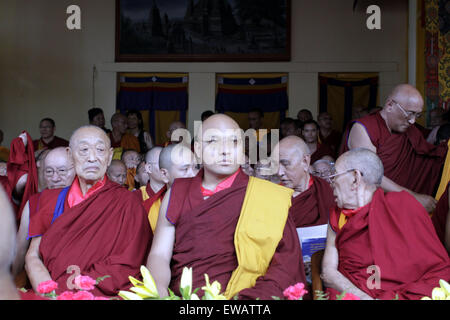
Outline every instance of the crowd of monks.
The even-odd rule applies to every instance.
[[[204,273],[213,281],[218,281],[227,299],[269,299],[282,296],[285,288],[300,282],[309,288],[307,299],[313,297],[307,278],[297,228],[326,225],[328,229],[321,269],[321,279],[331,300],[343,292],[354,294],[361,299],[418,299],[430,295],[441,279],[450,281],[450,233],[449,202],[450,158],[448,154],[449,124],[443,109],[433,111],[432,128],[421,127],[416,121],[424,112],[424,100],[413,86],[402,84],[394,88],[381,108],[359,110],[342,134],[334,129],[330,113],[320,113],[316,122],[308,109],[300,110],[296,119],[288,118],[281,120],[279,141],[264,146],[258,130],[263,128],[264,113],[256,109],[248,114],[249,126],[257,136],[257,145],[247,147],[242,128],[229,116],[208,111],[202,115],[202,125],[191,142],[172,138],[175,130],[187,128],[184,123],[174,121],[167,133],[167,142],[156,146],[143,127],[142,115],[135,111],[114,114],[111,119],[111,130],[106,128],[103,112],[100,108],[89,109],[89,124],[76,129],[68,141],[55,135],[56,123],[49,117],[39,123],[41,137],[34,141],[26,131],[13,140],[9,149],[2,147],[1,154],[6,154],[0,173],[0,299],[38,299],[38,285],[50,279],[58,283],[57,295],[73,288],[71,271],[75,265],[81,274],[95,279],[109,275],[92,290],[96,296],[117,297],[119,291],[130,289],[129,275],[139,279],[140,265],[148,266],[161,297],[178,292],[184,267],[193,267],[193,289],[205,286]],[[265,148],[267,152],[253,163],[247,151],[252,148]]]

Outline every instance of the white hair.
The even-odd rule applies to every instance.
[[[379,186],[381,182],[384,175],[384,168],[382,162],[375,152],[364,148],[356,148],[348,151],[341,155],[338,159],[339,163],[342,163],[347,170],[351,169],[355,169],[362,173],[362,177],[363,181],[367,184]]]

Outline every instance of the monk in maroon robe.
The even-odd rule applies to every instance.
[[[440,175],[447,151],[447,144],[436,146],[429,144],[414,124],[417,117],[421,115],[423,108],[423,100],[419,92],[413,87],[409,85],[398,85],[389,96],[384,107],[380,112],[364,117],[353,123],[347,142],[347,150],[360,147],[366,148],[377,153],[384,165],[384,176],[381,186],[386,192],[393,191],[408,191],[423,205],[428,212],[433,212],[437,202],[432,196],[436,191],[440,179]]]
[[[71,186],[63,189],[45,190],[41,194],[38,205],[39,209],[30,219],[29,237],[33,237],[25,260],[27,273],[34,290],[42,281],[53,280],[59,283],[58,293],[75,288],[73,281],[78,272],[94,279],[105,276],[111,276],[99,284],[92,292],[96,295],[115,296],[119,291],[130,287],[128,276],[138,276],[140,267],[145,261],[151,243],[152,235],[143,207],[133,194],[115,183],[110,182],[105,175],[108,166],[112,159],[113,150],[110,146],[110,140],[102,129],[94,126],[87,126],[79,129],[71,136],[70,153],[72,155],[77,176]]]
[[[336,158],[341,142],[342,137],[342,133],[334,129],[333,128],[333,121],[331,116],[328,112],[323,112],[318,115],[317,120],[319,127],[319,143],[327,145],[333,150],[333,158]]]
[[[319,125],[314,120],[310,120],[303,123],[302,134],[304,141],[307,145],[310,151],[311,156],[310,158],[310,162],[313,163],[321,159],[326,159],[334,162],[335,156],[335,151],[328,145],[318,141]]]
[[[66,147],[70,144],[68,141],[55,135],[55,129],[56,129],[54,120],[50,118],[46,118],[41,120],[39,128],[40,130],[41,138],[33,141],[33,146],[35,151],[45,149],[53,149],[59,147]]]
[[[237,254],[235,249],[234,236],[239,219],[249,179],[239,168],[244,159],[242,139],[235,131],[240,129],[235,121],[222,113],[209,117],[202,125],[202,129],[195,141],[195,149],[197,156],[203,158],[203,168],[194,178],[177,179],[167,192],[162,204],[154,240],[147,264],[154,278],[161,297],[167,295],[167,288],[173,289],[177,294],[183,267],[193,267],[193,288],[200,288],[205,284],[204,273],[208,274],[211,281],[219,281],[224,292],[234,270],[238,267]],[[243,289],[238,292],[238,299],[269,299],[273,296],[283,297],[283,289],[298,282],[306,282],[299,243],[294,224],[288,215],[279,243],[274,243],[276,249],[265,274],[257,278],[254,286]],[[270,198],[271,194],[265,194],[260,196]],[[266,182],[276,188],[282,187]]]
[[[439,200],[433,213],[432,218],[432,222],[435,228],[437,234],[442,243],[450,254],[450,228],[449,205],[449,183],[446,189]]]
[[[322,265],[322,277],[331,294],[345,291],[364,299],[419,299],[425,296],[431,296],[432,288],[439,287],[439,279],[450,280],[450,258],[438,238],[428,215],[422,206],[408,192],[384,192],[379,186],[383,176],[383,164],[373,151],[360,148],[345,153],[336,161],[336,173],[331,176],[337,207],[330,214],[330,223],[327,239],[327,243]]]
[[[274,148],[274,152],[279,153],[279,159],[280,163],[278,171],[282,185],[289,188],[294,189],[292,204],[289,212],[295,224],[296,228],[327,224],[329,216],[329,211],[334,205],[334,198],[332,190],[328,182],[318,177],[312,177],[309,172],[310,164],[309,148],[301,138],[294,136],[288,136],[280,141]]]

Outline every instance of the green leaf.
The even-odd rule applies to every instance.
[[[281,300],[280,297],[274,296],[272,296],[272,299],[275,300]]]
[[[105,276],[97,278],[96,281],[96,285],[98,285],[98,284],[106,279],[112,277],[109,275],[105,275]]]

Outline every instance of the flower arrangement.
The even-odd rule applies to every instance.
[[[442,279],[439,282],[440,287],[435,287],[432,291],[431,297],[424,297],[420,299],[422,300],[450,300],[450,284],[446,281]]]
[[[140,281],[129,275],[129,280],[134,285],[130,289],[130,291],[120,291],[119,296],[125,300],[200,300],[197,294],[199,289],[192,290],[192,274],[193,272],[192,268],[185,267],[183,270],[180,283],[180,292],[181,296],[177,296],[173,291],[169,289],[169,296],[162,298],[160,297],[154,280],[149,270],[144,265],[140,269],[143,281]],[[217,280],[210,284],[209,277],[206,273],[205,278],[206,285],[201,288],[204,292],[202,300],[226,300],[226,297],[220,293],[221,289],[221,285]]]
[[[109,276],[100,277],[95,280],[88,276],[78,275],[74,280],[75,285],[78,290],[77,292],[69,291],[65,291],[59,295],[56,294],[56,290],[58,289],[58,283],[52,280],[45,281],[40,283],[37,288],[37,293],[43,296],[53,300],[110,300],[104,297],[98,296],[94,296],[90,291],[94,289],[100,282],[109,277]]]

